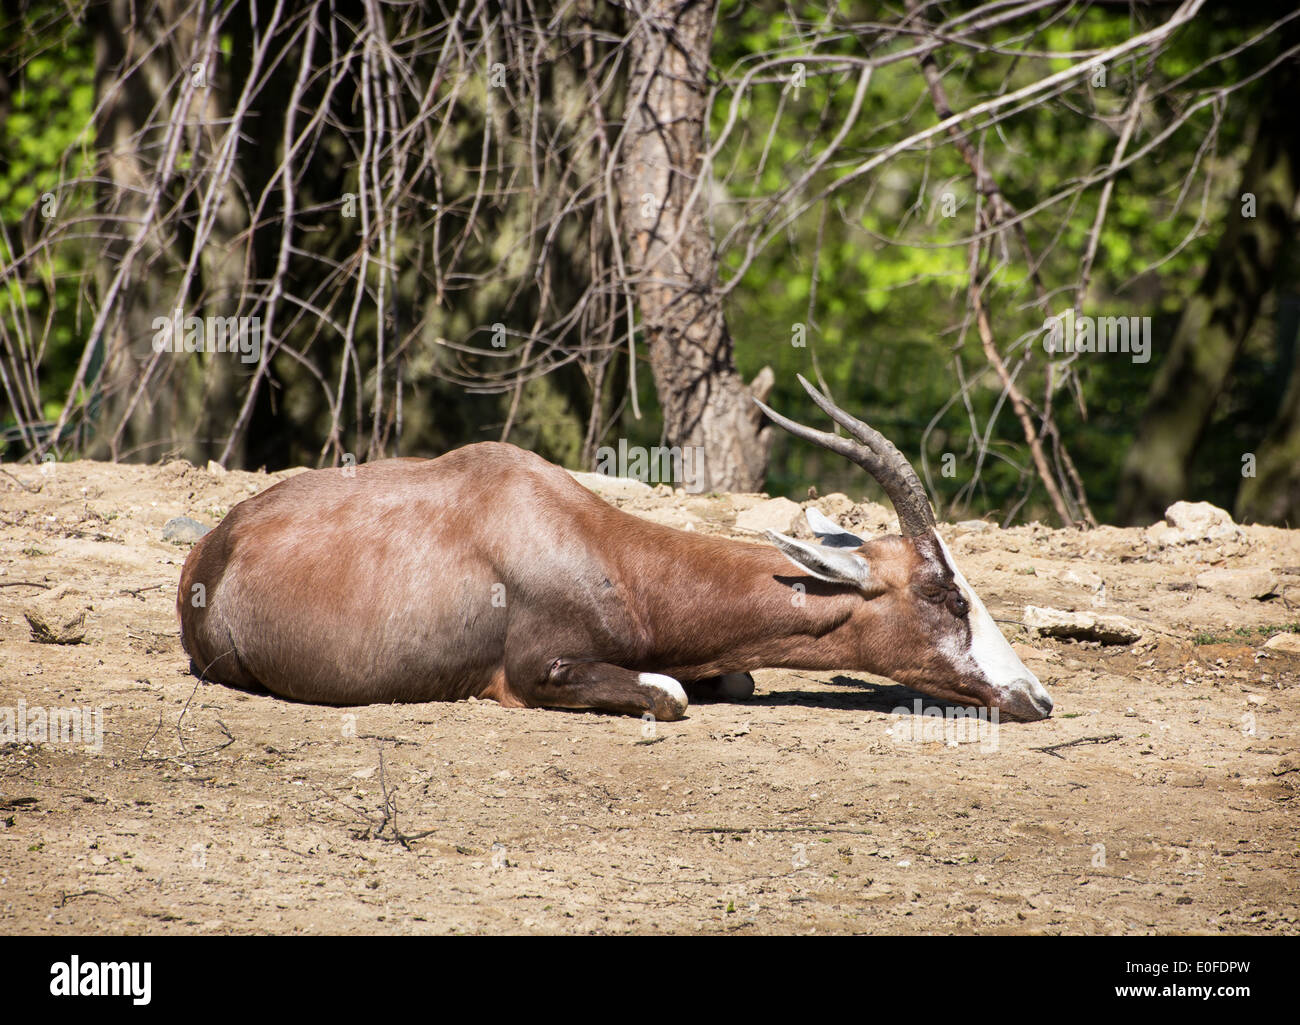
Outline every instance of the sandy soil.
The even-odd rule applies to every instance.
[[[1020,622],[1026,604],[1121,614],[1143,625],[1145,637],[1131,646],[1048,640],[1010,624],[1006,632],[1056,698],[1057,715],[1043,724],[1004,724],[995,735],[916,730],[912,692],[879,678],[765,671],[750,702],[693,706],[687,721],[644,728],[639,719],[539,710],[507,710],[486,702],[327,709],[195,683],[176,635],[175,584],[189,545],[161,540],[166,520],[185,514],[207,523],[285,474],[214,473],[179,462],[150,467],[78,462],[51,467],[9,466],[0,481],[0,707],[102,709],[102,743],[26,742],[0,745],[0,933],[704,932],[1299,933],[1300,657],[1264,648],[1273,631],[1300,620],[1300,532],[1250,526],[1239,540],[1158,549],[1138,530],[947,529],[953,553],[996,617]],[[759,496],[690,496],[664,489],[615,488],[617,504],[665,522],[744,537],[735,517],[763,501]],[[1280,592],[1270,599],[1235,598],[1195,584],[1210,567],[1272,569]],[[54,625],[84,612],[84,643],[35,643],[25,610]],[[883,527],[885,511],[835,498],[817,503],[852,524]]]

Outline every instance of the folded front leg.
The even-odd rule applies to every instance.
[[[553,661],[545,678],[539,682],[517,688],[517,692],[531,706],[599,710],[641,716],[648,712],[660,721],[673,721],[683,718],[688,702],[687,695],[679,682],[671,677],[659,674],[637,672],[604,662],[559,658]]]

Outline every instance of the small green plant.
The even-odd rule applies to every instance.
[[[1216,644],[1222,644],[1252,640],[1257,637],[1283,632],[1300,633],[1300,622],[1285,624],[1271,624],[1255,626],[1239,627],[1226,634],[1204,633],[1195,635],[1193,641],[1197,646]]]

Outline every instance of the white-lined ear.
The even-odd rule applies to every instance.
[[[863,539],[845,530],[812,507],[805,509],[805,517],[809,526],[821,541],[823,545],[835,548],[859,548],[865,543]]]
[[[807,574],[827,582],[850,585],[862,588],[868,586],[871,576],[870,567],[866,560],[854,553],[835,548],[810,544],[791,538],[768,529],[764,534],[788,559]]]

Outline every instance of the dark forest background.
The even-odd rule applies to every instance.
[[[825,424],[795,379],[803,373],[912,457],[944,518],[992,514],[1001,521],[1152,522],[1173,499],[1207,499],[1248,520],[1300,525],[1300,263],[1294,243],[1300,172],[1300,10],[1285,2],[844,2],[435,3],[2,0],[0,35],[0,422],[6,459],[216,460],[230,467],[277,468],[440,452],[481,439],[507,439],[572,468],[592,469],[601,445],[700,445],[711,489],[874,492],[850,466],[763,427],[750,395],[816,427]],[[155,322],[180,307],[186,317],[258,319],[264,350],[252,364],[222,353],[158,354]],[[1043,323],[1068,311],[1084,317],[1150,317],[1150,361],[1119,353],[1047,353]]]

